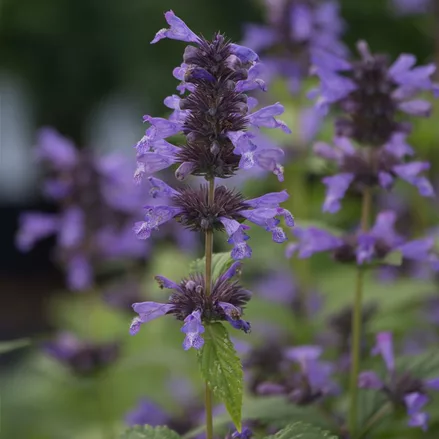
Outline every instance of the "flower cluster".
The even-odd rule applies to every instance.
[[[171,28],[159,31],[151,43],[155,43],[163,38],[169,38],[191,43],[185,50],[182,64],[174,70],[174,76],[182,82],[177,88],[181,93],[190,92],[185,98],[174,94],[164,100],[165,105],[174,110],[168,119],[158,117],[144,116],[144,121],[151,125],[136,146],[137,154],[137,168],[134,179],[139,182],[145,174],[150,174],[175,164],[179,165],[175,176],[182,181],[189,174],[203,176],[207,178],[226,178],[235,174],[238,169],[247,169],[257,166],[274,173],[282,180],[282,167],[279,163],[283,156],[282,150],[275,148],[259,148],[254,142],[254,134],[248,130],[262,127],[279,128],[286,132],[290,132],[287,126],[274,117],[283,113],[283,106],[279,103],[251,112],[258,102],[253,98],[249,98],[245,92],[258,88],[266,89],[264,83],[259,77],[260,66],[257,54],[248,48],[228,42],[222,34],[216,34],[211,42],[196,35],[171,10],[164,15]],[[164,139],[182,132],[186,139],[185,145],[175,146]]]
[[[273,242],[282,243],[287,239],[285,233],[279,225],[279,217],[283,217],[288,227],[294,227],[294,219],[289,211],[278,205],[289,197],[286,191],[274,193],[269,193],[257,198],[247,200],[239,193],[222,186],[216,186],[214,193],[214,203],[208,204],[208,185],[202,185],[199,189],[187,188],[175,190],[157,178],[148,177],[151,187],[150,196],[163,200],[166,204],[145,206],[146,212],[145,221],[137,222],[134,227],[135,234],[141,239],[149,238],[153,230],[157,230],[159,226],[174,218],[184,226],[193,231],[221,231],[225,230],[229,237],[228,242],[234,246],[232,257],[237,260],[251,257],[251,249],[246,242],[249,238],[245,231],[250,228],[242,222],[247,220],[272,233]]]
[[[339,15],[339,5],[337,1],[331,0],[318,1],[310,0],[283,0],[277,1],[265,0],[267,16],[267,25],[247,24],[245,28],[244,44],[262,53],[268,75],[279,75],[287,78],[289,82],[289,87],[292,92],[298,92],[301,82],[308,74],[312,55],[318,56],[322,49],[341,55],[346,54],[346,49],[339,39],[344,29],[344,24]]]
[[[44,352],[66,366],[77,375],[84,376],[94,374],[98,372],[116,360],[119,355],[120,347],[118,343],[114,342],[100,343],[96,343],[81,341],[72,334],[68,333],[61,333],[55,340],[45,343],[43,347]]]
[[[163,315],[172,314],[175,318],[184,322],[181,331],[186,334],[183,344],[185,350],[192,348],[199,349],[203,346],[204,340],[201,334],[205,331],[203,322],[228,321],[234,328],[250,332],[250,323],[241,319],[244,306],[250,299],[251,293],[243,288],[236,280],[231,280],[238,274],[241,264],[237,261],[213,283],[211,295],[207,296],[205,292],[206,284],[204,275],[198,273],[192,274],[178,284],[162,276],[155,277],[161,287],[174,290],[167,303],[145,302],[132,304],[134,311],[140,315],[132,321],[130,332],[134,336],[139,330],[141,325]]]
[[[372,371],[362,372],[359,377],[358,384],[361,388],[378,390],[384,393],[395,406],[401,406],[406,408],[409,418],[409,426],[416,427],[421,427],[424,431],[427,429],[428,415],[421,410],[429,400],[427,390],[439,390],[439,378],[421,380],[414,377],[407,371],[399,372],[396,367],[393,351],[392,333],[382,332],[377,335],[376,340],[376,344],[373,353],[381,355],[385,363],[388,375],[387,381],[382,381],[376,373]]]
[[[288,348],[283,352],[284,364],[284,369],[280,380],[278,376],[277,381],[271,381],[261,382],[256,389],[256,393],[260,395],[287,395],[289,400],[298,405],[306,405],[314,402],[326,395],[336,391],[336,386],[331,380],[331,376],[333,372],[333,368],[331,364],[319,359],[322,353],[322,349],[317,346],[298,346],[300,347]],[[299,371],[293,372],[288,364],[292,362],[299,366]]]
[[[345,263],[355,262],[359,265],[382,261],[393,251],[399,251],[407,259],[431,264],[433,270],[439,270],[439,257],[434,251],[434,241],[431,237],[406,242],[403,238],[396,233],[393,226],[396,220],[396,215],[392,210],[379,213],[375,224],[368,232],[362,231],[342,237],[336,236],[325,230],[314,227],[306,228],[295,227],[294,233],[298,241],[287,246],[286,254],[289,258],[297,251],[299,258],[307,258],[318,252],[331,251],[335,260]]]
[[[89,288],[93,281],[93,269],[103,260],[124,257],[141,258],[146,251],[132,235],[131,228],[132,219],[141,207],[141,191],[128,190],[127,183],[131,167],[118,156],[96,157],[88,152],[77,150],[71,141],[63,137],[52,129],[47,128],[40,131],[37,152],[37,158],[49,166],[50,173],[44,184],[43,194],[56,202],[59,207],[59,213],[25,212],[20,218],[20,227],[16,238],[18,248],[23,251],[29,251],[36,242],[53,234],[57,235],[56,257],[66,269],[68,286],[74,290],[83,290]]]

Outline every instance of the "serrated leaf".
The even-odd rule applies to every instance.
[[[175,431],[171,430],[164,426],[154,427],[147,425],[143,426],[136,426],[125,431],[120,437],[120,439],[180,439],[180,437]]]
[[[214,281],[231,266],[234,261],[230,256],[230,252],[219,253],[213,254],[212,263],[212,278]],[[193,261],[190,265],[190,271],[193,272],[204,273],[205,269],[205,257]]]
[[[299,420],[305,422],[312,422],[323,428],[333,428],[313,405],[305,406],[301,406],[295,405],[287,401],[285,397],[277,396],[270,397],[246,398],[243,405],[243,412],[242,419],[246,421],[256,421],[276,426],[281,428],[291,423],[291,419]],[[214,420],[214,430],[217,432],[225,428],[229,422],[229,418],[224,415],[219,415]],[[191,438],[199,435],[205,430],[205,426],[203,425],[187,433],[183,438]]]
[[[19,339],[15,340],[0,342],[0,354],[2,354],[18,349],[25,347],[31,344],[29,339],[22,338],[24,339]]]
[[[202,349],[198,352],[198,356],[201,372],[215,396],[223,402],[228,412],[238,431],[241,431],[241,421],[243,390],[243,372],[240,360],[236,353],[234,346],[230,339],[227,331],[222,323],[217,322],[205,326],[205,331],[204,336],[205,342]]]
[[[296,423],[289,425],[274,435],[269,436],[265,439],[337,439],[337,436],[333,435],[331,432],[322,430],[319,428],[313,425],[300,422],[296,422]]]

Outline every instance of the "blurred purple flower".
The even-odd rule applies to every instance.
[[[78,375],[88,375],[96,373],[112,364],[119,357],[119,344],[115,342],[99,343],[86,342],[80,340],[70,333],[65,332],[59,334],[57,338],[52,341],[45,342],[42,348],[45,353],[58,361],[67,367],[74,373]]]
[[[359,387],[368,389],[379,390],[383,392],[394,404],[405,406],[409,418],[408,425],[414,427],[419,427],[426,431],[427,427],[428,415],[421,411],[423,407],[429,400],[427,393],[428,389],[435,390],[439,390],[439,378],[421,380],[413,377],[408,371],[398,372],[395,365],[395,360],[393,350],[393,345],[392,334],[388,332],[380,332],[376,338],[376,345],[373,350],[373,354],[380,354],[385,362],[388,375],[388,379],[383,381],[372,371],[363,372],[359,375],[358,382]]]
[[[371,263],[375,260],[381,260],[394,251],[399,251],[405,259],[429,264],[435,270],[439,270],[439,257],[434,251],[434,240],[429,237],[406,242],[403,238],[395,232],[394,227],[396,216],[393,211],[384,211],[379,214],[373,227],[367,232],[360,232],[342,237],[335,236],[325,230],[313,227],[307,228],[295,228],[293,232],[299,241],[287,246],[286,256],[290,257],[297,252],[299,258],[307,258],[318,252],[331,251],[334,259],[342,262],[355,262],[360,265],[367,263]]]

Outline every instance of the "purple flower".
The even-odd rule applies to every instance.
[[[119,354],[119,343],[94,343],[81,341],[72,334],[68,333],[61,333],[55,340],[47,342],[43,344],[43,351],[48,355],[52,357],[70,369],[74,373],[80,375],[88,375],[96,373],[109,365],[116,360]]]
[[[234,432],[231,437],[233,438],[231,439],[250,439],[253,437],[253,433],[248,427],[244,427],[242,430],[241,434],[237,431]]]
[[[394,227],[396,219],[396,214],[390,210],[379,213],[374,225],[369,232],[359,232],[342,237],[334,236],[328,231],[312,227],[305,229],[297,226],[292,233],[298,238],[298,242],[292,243],[287,247],[286,256],[290,257],[297,252],[299,258],[307,258],[318,252],[331,251],[334,258],[341,262],[355,262],[360,265],[382,259],[392,251],[400,251],[403,257],[410,260],[419,261],[430,264],[434,270],[438,269],[438,256],[433,252],[434,242],[431,238],[421,239],[407,242],[395,232]]]
[[[388,375],[388,379],[384,382],[372,371],[363,372],[359,375],[358,384],[361,388],[380,390],[395,404],[405,406],[409,418],[408,425],[412,427],[420,427],[425,431],[427,428],[428,415],[421,411],[425,405],[429,400],[426,389],[439,390],[439,378],[423,380],[413,377],[408,371],[400,372],[396,370],[393,349],[393,345],[392,334],[388,332],[382,332],[377,335],[375,348],[372,353],[381,355],[385,363]]]
[[[149,425],[153,427],[163,425],[167,425],[169,421],[169,415],[160,407],[149,399],[143,398],[138,401],[137,406],[126,414],[125,419],[126,424],[131,427],[137,425]]]
[[[182,20],[170,11],[164,15],[171,28],[160,30],[152,42],[154,43],[165,37],[193,43],[185,48],[182,64],[173,71],[173,76],[182,81],[177,88],[183,95],[186,91],[190,93],[181,98],[175,95],[166,98],[164,103],[174,111],[168,119],[147,116],[143,119],[150,124],[143,138],[136,144],[137,156],[137,168],[134,178],[138,183],[144,176],[149,175],[175,164],[179,165],[176,174],[177,178],[182,180],[189,174],[206,177],[228,178],[234,175],[238,169],[247,169],[256,165],[273,172],[281,178],[282,171],[279,161],[283,154],[280,150],[259,148],[245,139],[247,145],[242,145],[244,137],[238,145],[238,140],[250,128],[268,127],[279,128],[288,133],[290,132],[285,123],[275,118],[285,110],[279,103],[265,107],[253,112],[254,100],[248,98],[245,92],[258,88],[266,90],[265,81],[261,78],[262,70],[258,55],[250,48],[227,42],[222,35],[216,34],[212,41],[196,36]],[[184,146],[175,146],[164,140],[179,133],[183,133],[187,137]]]
[[[300,88],[300,83],[308,74],[311,55],[316,49],[323,48],[342,55],[347,51],[340,39],[344,26],[339,14],[339,5],[337,1],[328,0],[316,3],[280,1],[276,2],[266,1],[267,19],[267,24],[263,25],[253,24],[246,24],[244,30],[244,40],[243,44],[263,53],[263,59],[269,70],[270,78],[280,76],[286,78],[290,85],[290,90],[295,94]]]
[[[23,251],[30,251],[36,242],[51,235],[56,235],[57,239],[55,253],[57,260],[66,272],[66,280],[69,288],[73,290],[86,290],[94,283],[94,272],[109,260],[116,258],[144,258],[146,248],[132,234],[131,225],[145,200],[142,187],[133,187],[131,180],[132,167],[127,160],[119,155],[96,156],[87,150],[77,150],[70,140],[66,139],[51,128],[45,128],[39,131],[37,151],[38,156],[50,169],[50,176],[44,184],[45,194],[59,203],[59,212],[55,214],[27,212],[22,215],[19,221],[19,228],[16,238],[16,246]]]
[[[432,185],[421,173],[429,169],[430,165],[426,162],[405,162],[405,156],[413,153],[412,149],[406,142],[406,135],[398,133],[391,136],[391,140],[381,148],[376,148],[370,151],[363,148],[356,149],[347,137],[340,137],[335,139],[335,146],[320,142],[316,144],[314,150],[316,154],[328,160],[335,161],[341,172],[330,177],[326,177],[322,180],[327,188],[323,211],[333,213],[337,212],[341,206],[340,202],[350,187],[359,188],[378,186],[384,189],[390,189],[394,184],[396,178],[400,178],[416,187],[421,195],[427,197],[431,197],[435,194]]]
[[[149,177],[151,188],[150,194],[154,198],[161,199],[168,204],[145,206],[146,211],[145,220],[135,224],[134,231],[139,239],[148,239],[153,231],[163,224],[175,218],[184,226],[194,231],[219,230],[225,230],[229,237],[228,242],[234,246],[232,253],[233,259],[240,259],[251,256],[251,250],[246,243],[248,237],[245,232],[249,227],[241,223],[246,219],[270,232],[274,242],[281,243],[287,239],[285,233],[279,225],[281,216],[288,227],[294,227],[294,219],[290,212],[279,205],[289,197],[285,191],[270,193],[254,199],[245,200],[242,195],[221,186],[215,187],[214,202],[213,206],[207,206],[207,187],[202,185],[198,191],[190,188],[175,190],[157,178]]]
[[[213,321],[228,321],[234,328],[249,332],[251,324],[241,319],[244,306],[250,298],[251,293],[240,286],[233,278],[237,274],[240,263],[236,262],[215,281],[210,296],[205,296],[205,280],[202,274],[192,274],[178,284],[162,276],[157,276],[156,279],[161,287],[174,290],[167,303],[148,302],[136,303],[132,305],[138,316],[133,319],[130,329],[131,335],[135,335],[140,329],[141,325],[166,314],[171,314],[184,323],[181,330],[185,335],[183,346],[185,350],[192,348],[201,349],[204,343],[202,335],[205,331],[205,325]]]
[[[438,94],[438,85],[432,82],[431,77],[436,67],[432,64],[424,66],[414,67],[417,59],[411,54],[401,54],[392,65],[388,64],[387,58],[381,55],[372,55],[365,41],[361,41],[356,45],[361,57],[359,61],[351,62],[336,56],[320,48],[314,51],[312,59],[315,73],[320,79],[320,87],[310,93],[310,98],[317,98],[316,107],[326,113],[330,105],[337,103],[345,115],[335,121],[337,136],[348,137],[365,146],[380,147],[388,143],[394,134],[399,133],[407,134],[409,130],[406,124],[400,123],[399,111],[414,116],[426,117],[430,115],[431,104],[427,101],[413,98],[421,91],[431,91],[434,95]]]

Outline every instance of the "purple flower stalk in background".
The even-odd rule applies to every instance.
[[[202,334],[205,330],[203,322],[227,321],[236,329],[242,330],[246,333],[250,331],[250,323],[241,319],[244,307],[251,297],[251,293],[240,286],[238,282],[232,279],[237,275],[240,268],[240,263],[236,262],[215,281],[212,288],[212,292],[208,297],[205,293],[205,276],[200,274],[193,274],[178,284],[162,276],[157,276],[156,279],[161,287],[174,290],[167,303],[145,302],[133,304],[133,309],[139,316],[134,318],[129,332],[134,336],[139,330],[141,325],[166,314],[171,314],[185,323],[181,329],[185,336],[183,346],[186,351],[190,348],[200,349],[204,343]]]
[[[165,37],[191,43],[185,50],[182,65],[174,70],[174,76],[182,81],[178,88],[182,94],[186,92],[190,93],[184,97],[173,95],[165,99],[165,105],[174,110],[169,119],[157,117],[144,116],[144,121],[150,124],[144,136],[136,145],[137,155],[137,168],[134,180],[139,181],[145,176],[177,164],[176,177],[181,180],[190,174],[212,178],[226,178],[234,175],[238,169],[247,169],[257,166],[274,173],[282,180],[282,167],[279,163],[283,156],[282,150],[275,148],[259,148],[254,142],[255,136],[248,129],[258,130],[260,127],[279,128],[286,132],[290,132],[287,126],[274,117],[283,113],[283,106],[278,103],[250,112],[258,102],[253,98],[248,98],[245,92],[257,88],[265,89],[264,83],[259,78],[259,57],[251,49],[228,42],[223,35],[217,33],[211,42],[197,36],[171,10],[164,15],[171,28],[159,31],[151,43],[155,43]],[[186,143],[181,146],[172,145],[166,139],[181,132],[186,136]]]
[[[167,204],[145,206],[146,212],[145,221],[137,222],[134,227],[135,234],[141,239],[146,239],[150,237],[152,231],[157,230],[159,226],[174,218],[184,226],[193,231],[205,232],[211,230],[221,231],[225,230],[229,237],[228,242],[234,246],[232,253],[233,259],[241,259],[251,257],[251,250],[246,242],[249,238],[245,233],[249,226],[242,224],[246,219],[270,232],[274,242],[281,243],[287,239],[285,234],[279,226],[279,217],[284,217],[288,227],[294,227],[294,219],[289,211],[280,207],[280,203],[285,201],[288,197],[286,191],[266,194],[258,198],[247,200],[239,193],[219,185],[215,189],[213,206],[208,204],[208,185],[203,185],[197,190],[190,188],[175,190],[157,178],[149,177],[152,197],[161,199]]]
[[[422,411],[424,406],[429,402],[428,390],[439,390],[439,378],[421,380],[414,377],[407,371],[399,372],[396,367],[393,349],[392,334],[387,332],[382,332],[377,335],[376,340],[376,345],[373,352],[375,354],[380,354],[384,361],[387,369],[388,378],[384,381],[373,371],[362,372],[358,379],[358,384],[360,388],[378,390],[384,393],[394,405],[405,407],[409,417],[408,425],[412,427],[419,427],[427,431],[428,414]]]
[[[292,372],[291,368],[285,369],[280,380],[278,378],[276,382],[263,382],[258,385],[256,392],[261,395],[273,395],[278,394],[287,395],[289,400],[298,405],[307,405],[317,401],[327,394],[334,393],[336,389],[335,385],[331,380],[331,376],[333,372],[333,368],[331,364],[319,359],[322,353],[322,349],[317,346],[301,346],[293,348],[289,348],[285,350],[283,356],[286,361],[296,363],[299,367],[299,371]]]
[[[337,1],[331,0],[316,1],[312,0],[265,0],[267,20],[267,25],[249,24],[245,25],[245,34],[243,43],[261,54],[268,76],[282,76],[289,80],[289,89],[295,94],[299,91],[302,79],[308,76],[311,58],[313,54],[318,55],[323,48],[341,56],[346,53],[346,49],[340,39],[344,29],[344,24],[339,15],[339,5]]]
[[[72,143],[52,129],[47,128],[40,131],[37,157],[50,166],[51,176],[45,181],[44,194],[58,203],[60,213],[52,214],[36,212],[24,212],[20,218],[20,227],[16,238],[18,248],[23,251],[29,251],[36,242],[53,234],[57,235],[56,256],[67,271],[67,283],[72,290],[84,290],[92,285],[95,268],[104,260],[123,257],[142,258],[146,250],[130,233],[132,219],[140,211],[142,199],[140,189],[126,188],[129,180],[130,166],[119,156],[95,157],[88,153],[77,150]]]
[[[399,251],[407,259],[430,264],[434,270],[439,270],[439,257],[434,251],[434,241],[431,237],[407,242],[395,232],[394,227],[396,216],[393,211],[386,211],[378,214],[375,224],[368,232],[359,232],[342,237],[335,236],[325,230],[314,227],[306,228],[294,228],[294,235],[298,238],[298,242],[287,245],[286,256],[290,257],[297,252],[299,258],[307,258],[318,252],[330,251],[336,261],[347,263],[369,264],[375,261],[383,260],[388,254],[394,251]]]
[[[351,62],[328,53],[323,53],[313,58],[314,70],[320,79],[320,87],[310,94],[317,97],[317,107],[325,113],[332,104],[337,104],[344,114],[335,121],[335,148],[323,143],[316,144],[316,153],[326,159],[336,162],[340,172],[333,176],[324,178],[323,181],[327,188],[326,198],[323,206],[324,211],[334,213],[340,209],[340,201],[350,187],[362,191],[366,188],[378,186],[389,190],[397,177],[417,187],[422,196],[430,197],[434,195],[432,185],[421,173],[429,169],[429,163],[417,161],[407,162],[406,157],[413,155],[413,149],[407,144],[406,139],[411,130],[410,126],[401,120],[400,114],[424,117],[428,117],[431,110],[431,103],[425,100],[416,98],[417,93],[430,90],[435,96],[439,96],[439,85],[432,82],[431,77],[436,68],[433,64],[415,67],[416,59],[413,55],[402,54],[390,67],[385,56],[371,54],[366,42],[359,42],[358,49],[362,58],[356,62]],[[356,149],[352,141],[358,144],[363,148]]]
[[[52,357],[70,369],[74,374],[82,376],[92,375],[100,371],[118,359],[120,347],[118,343],[112,342],[100,343],[96,343],[81,341],[72,334],[68,333],[61,333],[55,340],[44,343],[43,350],[46,354]]]
[[[433,0],[392,0],[389,2],[393,10],[397,15],[402,16],[416,14],[424,14],[428,12],[433,4]]]

